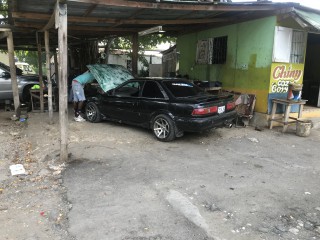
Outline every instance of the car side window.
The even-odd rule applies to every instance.
[[[142,97],[151,98],[164,98],[164,96],[159,87],[157,83],[153,81],[146,81],[146,82],[143,89],[142,93]]]
[[[141,87],[141,82],[137,81],[133,81],[135,82],[130,82],[126,84],[121,87],[116,89],[114,93],[116,96],[125,97],[138,97]]]

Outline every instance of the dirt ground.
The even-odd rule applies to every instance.
[[[55,124],[49,126],[47,113],[31,113],[25,122],[14,122],[10,120],[11,112],[0,112],[0,225],[0,239],[34,240],[39,239],[56,239],[175,240],[233,240],[320,239],[320,170],[319,155],[320,129],[312,129],[310,137],[296,137],[294,127],[284,134],[278,129],[257,131],[253,127],[212,130],[202,134],[187,134],[182,138],[170,143],[157,142],[149,130],[107,122],[97,124],[72,122],[70,116],[70,157],[68,163],[61,163],[59,159],[59,137],[57,115],[55,115]],[[11,176],[8,166],[19,163],[24,165],[28,175]]]

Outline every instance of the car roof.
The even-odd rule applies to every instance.
[[[154,81],[164,81],[162,80],[169,81],[185,81],[189,79],[182,78],[178,78],[162,77],[136,77],[138,78],[134,78],[130,80],[139,80]]]

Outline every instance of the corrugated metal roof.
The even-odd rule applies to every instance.
[[[315,12],[307,11],[296,9],[295,8],[295,13],[299,16],[310,29],[311,30],[319,31],[320,33],[320,14]]]
[[[114,35],[120,36],[129,35],[157,26],[161,25],[167,35],[175,36],[187,33],[255,19],[290,11],[300,4],[292,3],[275,3],[267,2],[233,3],[201,2],[197,1],[143,0],[110,0],[106,1],[90,0],[67,0],[68,21],[68,42],[71,44],[76,41],[94,38],[99,39]],[[42,29],[48,22],[54,11],[56,0],[18,0],[12,1],[8,0],[9,6],[8,13],[11,26],[13,27],[14,42],[16,49],[28,45],[36,45],[36,32]],[[57,45],[56,31],[52,28],[50,41],[51,45]],[[6,42],[4,38],[0,42],[0,48],[6,48]]]

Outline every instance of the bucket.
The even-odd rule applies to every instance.
[[[301,98],[302,88],[302,84],[290,83],[289,82],[288,88],[288,92],[287,99],[290,100],[299,101]]]
[[[303,137],[306,137],[310,135],[311,129],[313,126],[313,124],[311,120],[305,119],[298,119],[296,123],[296,135]]]

